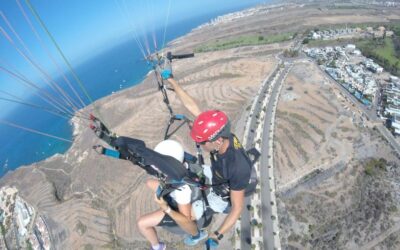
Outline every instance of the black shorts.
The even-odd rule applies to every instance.
[[[177,223],[167,214],[164,215],[164,216],[157,226],[162,226],[160,227],[167,226],[177,226]]]
[[[161,221],[157,224],[157,226],[166,227],[179,227],[175,221],[167,214],[165,214]],[[171,209],[171,210],[178,211],[178,207],[176,202],[168,195],[169,196],[164,197],[165,200]]]
[[[167,214],[164,215],[164,216],[157,226],[164,226],[169,227],[178,226],[176,222]],[[168,195],[162,198],[166,201],[168,205],[171,209],[171,210],[175,211],[179,211],[178,206],[178,205],[175,200],[174,200]]]
[[[172,218],[167,214],[166,213],[160,222],[157,226],[159,226],[168,231],[174,234],[182,235],[187,234]]]

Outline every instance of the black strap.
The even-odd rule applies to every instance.
[[[165,140],[168,139],[181,128],[184,124],[188,123],[189,125],[190,120],[185,117],[186,116],[180,115],[173,115],[171,116],[164,134],[164,138]],[[171,127],[174,123],[176,121],[180,121],[180,124],[176,127],[175,128],[172,132],[169,131]]]
[[[252,148],[246,151],[243,150],[247,159],[248,159],[251,165],[251,174],[250,178],[249,183],[245,190],[245,196],[248,196],[254,193],[256,189],[256,187],[258,183],[257,173],[255,169],[254,165],[258,160],[261,154],[260,153],[255,147]],[[252,160],[250,157],[251,155],[253,158]]]
[[[261,155],[261,153],[254,147],[246,151],[248,159],[249,157],[250,159],[249,155],[252,155],[253,157],[252,161],[250,158],[252,167],[258,160]]]
[[[201,192],[202,198],[204,201],[205,205],[204,209],[204,213],[205,225],[209,225],[211,223],[212,217],[213,216],[208,216],[207,211],[210,208],[209,203],[206,192],[206,189],[207,187],[205,183],[205,178],[203,175],[203,177],[200,181],[203,188],[201,188]],[[202,166],[204,165],[204,159],[202,154],[201,153],[201,149],[199,144],[196,144],[198,155],[199,164]]]

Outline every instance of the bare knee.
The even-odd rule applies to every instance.
[[[148,228],[148,223],[147,223],[145,218],[144,217],[140,217],[136,220],[138,221],[136,222],[139,229],[144,229]]]
[[[143,215],[138,218],[136,222],[137,225],[140,230],[145,230],[147,229],[156,227],[160,222],[164,216],[165,214],[161,211],[163,210],[158,210],[151,213]]]
[[[159,185],[159,184],[158,180],[152,179],[147,179],[146,182],[146,186],[151,189],[151,190],[156,191]]]

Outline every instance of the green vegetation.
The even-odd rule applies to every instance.
[[[85,233],[87,230],[87,226],[85,225],[79,220],[76,226],[76,229],[79,235],[81,235],[85,234]]]
[[[290,58],[297,57],[299,53],[298,50],[289,49],[285,49],[283,53],[284,56]]]
[[[28,240],[26,240],[27,248],[25,249],[29,250],[33,250],[33,247],[30,241]]]
[[[377,49],[376,52],[378,55],[384,57],[382,58],[387,58],[390,64],[394,64],[398,62],[400,60],[396,57],[395,53],[393,41],[392,39],[384,39],[385,44],[384,45],[384,46]]]
[[[331,198],[334,198],[337,194],[337,192],[333,191],[332,192],[328,191],[325,191],[325,195]]]
[[[349,43],[356,43],[362,39],[356,38],[339,38],[335,40],[307,40],[308,46],[309,47],[317,47],[334,46],[342,46]],[[304,39],[303,42],[304,44]]]
[[[386,168],[386,164],[387,164],[386,160],[382,158],[379,159],[375,159],[375,158],[368,161],[364,164],[364,171],[366,175],[372,176],[376,175],[378,170],[383,170]]]
[[[92,245],[91,244],[87,244],[84,246],[84,250],[93,250],[94,249]]]
[[[392,30],[396,36],[400,36],[400,22],[394,22],[390,23],[390,24],[386,26],[388,30]]]
[[[388,212],[394,213],[398,212],[398,207],[397,209],[396,205],[391,205],[388,210],[390,211]]]
[[[366,57],[372,58],[386,70],[395,75],[400,75],[400,62],[399,51],[396,52],[396,47],[398,48],[399,41],[398,37],[380,39],[366,39],[362,41],[357,42],[356,45],[362,52]]]
[[[293,233],[291,233],[288,238],[288,241],[291,242],[296,242],[300,241],[301,237],[300,235]]]
[[[249,46],[267,44],[282,42],[290,40],[293,38],[293,33],[282,33],[284,34],[279,34],[268,36],[253,35],[241,36],[235,38],[229,39],[220,40],[199,46],[195,50],[196,53],[203,52],[223,50],[239,47],[245,46]]]
[[[375,29],[381,26],[385,26],[381,23],[375,23],[369,22],[371,23],[356,23],[338,24],[333,24],[325,25],[327,24],[320,25],[315,29],[313,30],[324,30],[337,29],[356,28],[360,28],[364,30],[368,27],[371,27]]]
[[[4,227],[3,223],[0,223],[0,227],[2,236],[5,237],[6,231],[5,227]]]
[[[371,50],[374,54],[375,52],[377,57],[381,57],[388,60],[390,64],[395,64],[398,60],[399,62],[399,58],[397,58],[395,54],[393,40],[390,38],[387,38],[383,39],[370,39],[362,41],[361,41],[357,44],[361,49],[366,50]]]
[[[91,207],[95,209],[106,209],[108,208],[107,205],[106,201],[103,200],[98,198],[94,198],[91,203]]]

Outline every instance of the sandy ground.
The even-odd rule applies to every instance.
[[[394,196],[383,196],[396,191],[397,187],[392,184],[391,178],[398,178],[398,173],[376,173],[375,179],[371,179],[365,174],[363,165],[370,158],[385,158],[389,166],[398,166],[400,161],[389,146],[372,127],[350,101],[345,98],[336,84],[329,80],[317,67],[314,63],[303,62],[295,65],[290,72],[284,84],[277,110],[276,129],[274,141],[274,161],[280,219],[282,245],[286,248],[315,249],[336,247],[346,249],[367,249],[362,247],[364,243],[369,242],[369,246],[378,246],[393,233],[398,231],[398,212],[390,207],[399,205],[399,200]],[[374,225],[366,220],[371,214],[379,214]],[[376,208],[370,207],[370,203],[381,203],[382,207]],[[385,242],[380,246],[384,249],[392,244],[394,246],[399,245]],[[378,197],[387,197],[383,204]],[[357,236],[352,235],[353,231],[357,231]]]
[[[379,147],[379,141],[375,142],[369,138],[364,138],[365,129],[359,129],[360,123],[363,128],[363,119],[360,113],[344,97],[338,88],[327,79],[314,63],[302,63],[296,65],[289,74],[284,86],[277,111],[276,136],[274,143],[276,155],[275,160],[277,167],[278,189],[289,186],[303,176],[318,168],[323,169],[328,168],[340,162],[346,162],[355,157],[367,157],[376,154],[387,157],[388,153]],[[361,141],[367,145],[362,149],[353,149],[355,143]],[[363,152],[361,156],[357,156],[358,151]]]

